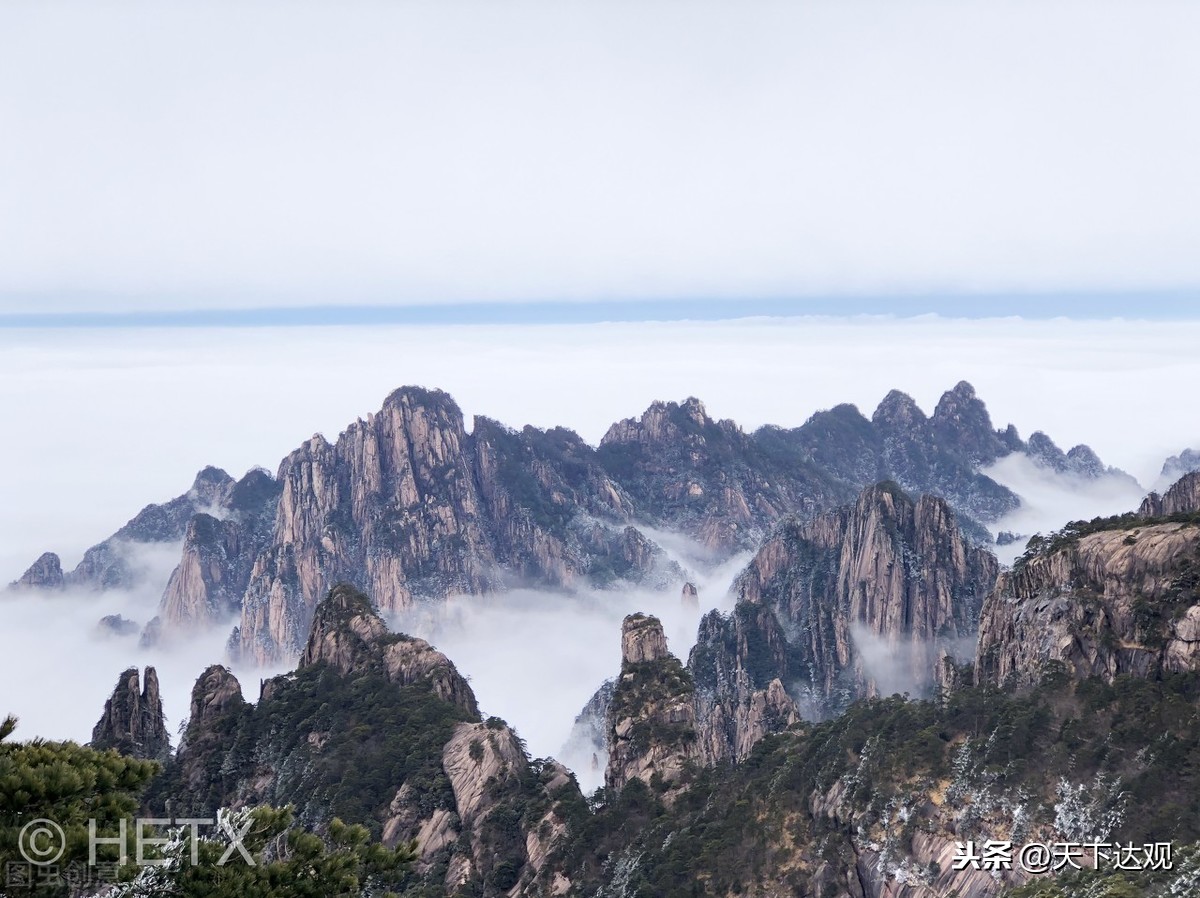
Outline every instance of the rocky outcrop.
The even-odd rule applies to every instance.
[[[424,640],[402,634],[392,634],[375,611],[368,597],[350,586],[343,584],[335,587],[318,608],[313,620],[309,637],[299,662],[300,669],[323,663],[346,676],[368,668],[380,669],[396,686],[426,685],[440,698],[478,717],[478,708],[473,691],[448,658]]]
[[[1170,457],[1165,461],[1159,477],[1159,483],[1174,483],[1186,474],[1200,471],[1200,450],[1189,448],[1183,450],[1179,455]]]
[[[177,753],[169,764],[166,777],[175,788],[177,796],[172,806],[173,812],[205,814],[227,802],[237,788],[237,776],[230,768],[230,754],[234,747],[234,735],[252,709],[244,699],[240,683],[230,670],[220,665],[212,665],[203,672],[194,684],[190,699],[189,716]]]
[[[24,573],[19,579],[9,584],[9,590],[26,590],[31,589],[54,590],[61,590],[64,585],[64,576],[59,556],[52,552],[46,552],[41,555]]]
[[[249,583],[255,560],[269,542],[274,511],[281,489],[280,484],[265,471],[252,470],[223,494],[221,504],[210,509],[217,514],[198,512],[188,521],[184,534],[181,560],[171,575],[163,594],[155,629],[143,633],[143,643],[151,645],[161,638],[185,635],[223,625],[240,614],[243,596]]]
[[[714,611],[702,618],[696,645],[689,656],[688,669],[698,687],[694,699],[701,758],[706,765],[728,760],[743,760],[765,735],[782,731],[799,720],[799,710],[777,676],[757,686],[749,670],[757,668],[739,651],[737,630],[731,620]]]
[[[1200,670],[1200,525],[1175,522],[1138,524],[1127,520],[1098,531],[1051,541],[1039,552],[1020,561],[1013,571],[1003,575],[983,608],[976,665],[977,683],[1034,685],[1049,670],[1064,670],[1076,678],[1099,676],[1110,681],[1121,673],[1147,677],[1162,672]]]
[[[169,736],[166,727],[158,679],[154,667],[146,667],[145,672],[145,687],[141,685],[138,668],[130,668],[122,673],[110,699],[106,701],[103,715],[94,728],[90,745],[97,750],[114,749],[123,754],[145,759],[164,760],[170,755]]]
[[[739,598],[732,616],[707,616],[689,666],[703,688],[730,688],[743,670],[752,688],[764,689],[778,677],[808,716],[824,716],[857,697],[898,692],[929,696],[934,688],[936,662],[943,649],[960,656],[976,631],[980,606],[995,581],[998,566],[991,554],[966,542],[947,503],[928,495],[914,501],[894,484],[883,483],[865,490],[856,503],[806,521],[788,520],[767,540],[734,586]]]
[[[620,523],[631,511],[629,500],[592,460],[592,450],[568,430],[512,432],[487,419],[476,418],[474,434],[467,435],[461,412],[450,397],[439,391],[405,387],[389,396],[380,412],[352,425],[333,444],[318,435],[283,461],[278,474],[282,489],[269,548],[256,559],[243,602],[242,620],[230,643],[233,655],[266,662],[298,651],[317,601],[332,584],[344,579],[361,583],[386,610],[406,608],[417,597],[440,599],[452,594],[479,594],[501,589],[513,578],[564,588],[586,580],[595,568],[599,579],[638,579],[654,570],[659,550],[637,530],[595,526],[597,517]]]
[[[623,665],[634,665],[667,659],[670,655],[661,623],[657,618],[640,615],[630,615],[625,618],[622,629],[622,653]]]
[[[913,493],[929,492],[946,497],[956,509],[976,520],[991,521],[1016,508],[1020,501],[1012,492],[978,471],[979,467],[1023,446],[1013,429],[993,431],[986,409],[968,384],[961,383],[943,396],[932,417],[926,416],[909,395],[894,389],[883,399],[869,420],[850,404],[817,413],[789,437],[824,469],[834,472],[853,488],[841,501],[849,501],[865,487],[885,479],[894,481]],[[977,529],[979,540],[985,539]]]
[[[881,898],[939,898],[952,895],[958,898],[996,898],[1006,891],[1033,878],[1016,864],[1006,870],[956,869],[957,844],[962,840],[954,829],[949,808],[937,807],[927,799],[921,811],[934,817],[921,828],[905,828],[907,814],[870,814],[853,794],[856,784],[852,775],[840,778],[829,789],[812,794],[810,805],[813,817],[852,835],[848,838],[849,855],[846,866],[824,860],[817,863],[809,885],[814,894],[849,896],[869,895]],[[1041,836],[1051,843],[1056,835],[1051,831]],[[917,796],[909,813],[915,813],[921,796]],[[997,833],[1004,823],[997,821]]]
[[[501,721],[493,719],[485,723],[459,725],[443,751],[443,766],[452,788],[462,835],[449,864],[444,883],[448,892],[455,893],[472,880],[490,883],[499,891],[515,895],[564,895],[572,883],[547,861],[563,846],[568,832],[566,816],[559,803],[564,796],[579,795],[569,771],[552,761],[535,771],[514,732]],[[529,802],[531,787],[541,811],[516,810]]]
[[[203,672],[193,688],[190,704],[189,723],[189,730],[197,727],[206,728],[230,709],[244,707],[245,703],[240,683],[229,669],[220,665],[212,665]]]
[[[1187,473],[1176,482],[1162,495],[1152,492],[1144,499],[1138,510],[1139,515],[1145,517],[1161,517],[1182,514],[1200,513],[1200,472]]]
[[[1116,477],[1132,483],[1137,483],[1130,475],[1118,469],[1105,466],[1091,448],[1083,444],[1077,445],[1064,453],[1050,437],[1041,431],[1037,431],[1030,436],[1025,451],[1036,464],[1060,474],[1067,474],[1086,479],[1094,480],[1103,477]]]
[[[747,434],[731,420],[713,421],[700,401],[693,396],[682,403],[655,402],[638,418],[629,418],[611,425],[596,453],[600,463],[629,493],[640,517],[685,532],[715,551],[726,552],[752,544],[772,523],[788,511],[816,507],[835,500],[846,488],[819,471],[792,446],[784,447],[782,458],[775,450],[773,433],[764,441]]]
[[[605,715],[609,756],[605,776],[606,787],[617,792],[635,777],[652,786],[668,789],[678,784],[688,766],[700,760],[693,681],[682,663],[669,653],[660,620],[637,613],[625,618],[622,629],[622,667]]]
[[[235,580],[229,576],[236,564],[240,550],[237,525],[229,525],[207,514],[200,513],[192,518],[185,533],[182,560],[170,577],[163,597],[160,617],[170,623],[171,628],[185,630],[197,629],[221,622],[240,609],[241,590]]]
[[[561,895],[572,885],[557,860],[566,847],[569,822],[586,807],[570,772],[553,760],[531,762],[515,732],[496,717],[482,723],[470,688],[446,658],[423,641],[388,632],[366,595],[340,584],[318,605],[298,670],[268,681],[256,706],[245,703],[237,680],[225,667],[209,667],[195,685],[183,745],[146,800],[151,810],[201,814],[203,808],[291,803],[303,824],[319,828],[334,816],[370,826],[387,846],[416,842],[419,886],[438,893]]]
[[[890,392],[869,421],[849,404],[816,413],[800,428],[764,427],[749,435],[731,421],[712,419],[698,399],[654,403],[640,416],[615,423],[596,449],[565,428],[513,430],[485,417],[475,417],[469,433],[460,409],[446,393],[415,387],[400,388],[387,398],[379,412],[355,422],[333,441],[317,435],[283,459],[275,476],[256,470],[237,482],[217,468],[204,469],[188,492],[165,504],[149,506],[109,539],[91,549],[63,583],[100,589],[129,587],[143,575],[144,548],[182,542],[180,561],[166,586],[157,618],[143,634],[145,644],[223,622],[231,612],[239,618],[228,645],[233,660],[273,664],[299,655],[319,599],[337,582],[355,582],[387,610],[404,608],[416,600],[480,594],[519,585],[571,590],[584,586],[614,588],[630,583],[675,590],[690,577],[637,523],[684,533],[707,546],[719,558],[754,546],[789,514],[805,518],[852,499],[863,487],[887,477],[912,490],[937,493],[963,513],[960,523],[981,543],[990,537],[967,517],[991,521],[1016,507],[1017,497],[978,470],[1004,454],[1026,448],[1013,428],[993,429],[985,407],[969,384],[959,383],[927,417],[903,392]],[[29,580],[52,584],[56,576],[44,565]],[[1100,462],[1080,448],[1076,466],[1095,468]]]
[[[139,546],[168,544],[181,540],[192,517],[199,512],[221,507],[228,499],[236,483],[225,471],[209,466],[200,471],[187,492],[161,505],[148,505],[109,538],[86,551],[79,565],[65,577],[67,585],[93,589],[128,588],[138,583],[141,577],[136,561]]]
[[[119,614],[103,616],[97,624],[96,631],[101,637],[128,637],[136,635],[141,628],[137,622],[128,619]]]
[[[941,396],[929,421],[929,429],[935,445],[946,449],[965,459],[973,466],[986,466],[1017,448],[1012,444],[1013,430],[1002,432],[994,430],[985,405],[977,396],[973,386],[966,381],[962,381]]]

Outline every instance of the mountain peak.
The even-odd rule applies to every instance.
[[[189,728],[193,725],[211,720],[231,706],[244,704],[241,685],[235,675],[225,667],[220,665],[211,665],[198,678],[192,690],[190,706]]]
[[[1139,515],[1146,517],[1157,517],[1168,515],[1200,512],[1200,470],[1186,474],[1161,495],[1154,491],[1144,499],[1138,511]]]
[[[711,421],[708,415],[704,405],[701,400],[696,397],[690,396],[680,405],[680,409],[694,422],[700,425],[703,425]]]
[[[477,717],[478,708],[473,691],[448,658],[425,641],[399,633],[391,633],[367,596],[349,584],[335,585],[316,608],[309,637],[297,670],[323,662],[347,677],[369,668],[381,669],[390,681],[401,687],[424,683],[440,698],[462,708]]]
[[[933,437],[938,445],[959,453],[973,465],[978,466],[989,464],[1009,452],[1009,448],[994,429],[985,404],[977,397],[974,387],[966,381],[960,381],[953,389],[944,393],[938,403],[930,420]]]
[[[411,385],[405,385],[396,389],[385,398],[382,408],[406,408],[411,409],[419,407],[440,411],[461,420],[463,416],[461,409],[450,394],[440,389]]]
[[[635,664],[660,660],[669,656],[669,652],[662,624],[657,617],[637,613],[625,617],[622,626],[622,656],[624,664]]]
[[[222,469],[212,466],[207,466],[198,472],[187,494],[197,505],[206,506],[223,504],[227,498],[235,484],[234,478]]]
[[[154,667],[145,668],[145,687],[141,685],[138,668],[132,666],[121,674],[110,698],[106,701],[103,715],[93,730],[91,746],[99,750],[114,748],[123,754],[146,759],[165,760],[170,752],[169,737],[166,728],[158,678]]]
[[[928,419],[912,397],[903,391],[892,389],[879,404],[872,416],[872,423],[879,425],[885,425],[903,427],[924,424]]]
[[[369,598],[350,585],[342,583],[333,587],[325,599],[318,604],[315,610],[307,643],[298,664],[300,669],[320,663],[326,663],[344,673],[349,673],[375,654],[376,643],[388,633],[387,627],[376,612]]]
[[[862,522],[875,509],[879,509],[888,517],[895,517],[901,509],[911,509],[915,507],[915,500],[894,481],[882,481],[864,489],[860,494],[855,504],[855,517]]]
[[[611,425],[601,441],[601,445],[616,443],[632,443],[653,444],[672,443],[678,441],[683,435],[707,428],[714,423],[701,400],[693,396],[680,403],[672,401],[655,400],[639,418],[626,418]],[[724,426],[737,427],[731,422],[721,422]]]
[[[59,556],[52,552],[45,552],[29,567],[19,579],[9,584],[9,590],[38,589],[59,589],[63,588],[65,580]]]
[[[1178,455],[1170,457],[1165,461],[1159,477],[1169,483],[1173,483],[1180,477],[1187,473],[1200,470],[1200,450],[1187,448]]]
[[[989,430],[991,429],[990,419],[987,415],[986,408],[978,398],[974,386],[964,380],[955,385],[952,389],[943,393],[936,407],[933,415],[934,419],[950,419],[965,413],[973,413],[977,415],[981,409]]]

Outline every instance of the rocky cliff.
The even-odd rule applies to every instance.
[[[485,723],[459,724],[443,752],[443,767],[452,787],[461,832],[443,881],[448,893],[459,893],[474,881],[513,895],[565,895],[573,885],[560,866],[548,863],[560,850],[568,834],[567,813],[560,804],[578,796],[578,789],[569,771],[553,760],[532,767],[516,734],[501,722],[493,719]]]
[[[1155,493],[1148,495],[1139,508],[1138,514],[1144,517],[1168,516],[1200,512],[1200,472],[1193,472],[1184,475],[1162,495]]]
[[[1200,449],[1186,448],[1178,455],[1167,458],[1160,473],[1160,482],[1174,483],[1184,475],[1193,472],[1200,471]]]
[[[145,684],[143,689],[137,667],[128,669],[121,674],[111,697],[106,701],[103,714],[93,730],[90,746],[100,750],[113,749],[130,756],[163,761],[170,755],[170,744],[165,722],[158,678],[155,668],[148,666],[145,670]]]
[[[693,681],[679,659],[670,654],[660,620],[654,617],[635,613],[625,618],[622,628],[622,665],[606,713],[607,742],[609,755],[605,776],[605,787],[618,792],[634,778],[664,790],[677,785],[690,764],[700,760]]]
[[[324,664],[346,677],[367,669],[375,669],[385,674],[389,681],[400,687],[419,685],[429,689],[440,699],[456,706],[473,716],[478,716],[478,708],[473,691],[448,658],[424,640],[390,632],[365,595],[346,585],[338,585],[320,605],[312,623],[309,637],[299,662],[299,669]]]
[[[1004,430],[994,430],[988,412],[970,384],[962,381],[941,397],[932,415],[927,416],[909,395],[893,389],[880,403],[868,420],[852,405],[843,405],[815,415],[800,429],[789,434],[787,438],[854,487],[854,492],[883,479],[893,480],[912,493],[930,493],[945,497],[954,507],[972,520],[991,521],[1019,506],[1017,496],[978,470],[1009,453],[1026,449],[1011,425]]]
[[[171,544],[182,540],[189,522],[196,513],[222,508],[232,493],[236,482],[225,471],[209,466],[200,471],[187,492],[161,505],[148,505],[109,538],[86,551],[79,565],[64,577],[68,586],[95,589],[127,588],[137,584],[141,576],[136,562],[139,546]]]
[[[773,677],[760,685],[756,684],[742,658],[737,641],[728,641],[732,634],[721,615],[713,611],[701,621],[697,644],[689,655],[688,669],[697,685],[695,703],[700,756],[707,765],[729,760],[744,760],[756,744],[767,735],[783,731],[799,719],[799,709],[778,677]]]
[[[640,417],[616,422],[603,437],[597,453],[598,461],[627,489],[639,513],[658,524],[682,530],[716,551],[726,552],[752,544],[770,524],[788,511],[817,508],[837,499],[846,488],[790,448],[783,459],[730,420],[713,421],[699,400],[691,397],[683,403],[654,402]]]
[[[567,430],[513,432],[487,419],[477,418],[469,436],[456,403],[442,392],[407,387],[389,396],[380,412],[354,424],[332,444],[318,435],[282,462],[278,478],[282,486],[271,544],[256,560],[244,598],[241,623],[230,643],[234,655],[264,661],[297,652],[318,598],[338,579],[359,581],[387,610],[407,607],[415,597],[434,598],[499,590],[512,580],[568,589],[578,583],[682,576],[669,565],[660,549],[626,522],[632,507],[627,497],[594,462],[592,449]]]
[[[264,550],[271,536],[271,523],[280,492],[280,484],[265,471],[252,470],[222,493],[218,504],[192,515],[184,529],[181,560],[169,578],[160,603],[159,614],[143,634],[143,644],[153,644],[159,640],[228,624],[232,618],[240,615],[243,595],[249,582],[255,558]]]
[[[41,555],[24,573],[19,579],[9,584],[9,590],[28,590],[32,589],[53,590],[62,590],[65,581],[60,559],[58,555],[52,552],[46,552]]]
[[[1065,669],[1075,678],[1098,676],[1110,681],[1122,673],[1143,676],[1200,669],[1200,520],[1189,523],[1160,518],[1123,518],[1062,533],[1032,544],[1034,548],[1003,576],[983,607],[975,675],[980,683],[1031,685],[1052,670]]]
[[[805,521],[789,519],[766,541],[735,585],[739,601],[730,617],[707,616],[689,665],[702,688],[716,690],[718,684],[735,684],[743,677],[754,689],[765,689],[778,678],[809,716],[823,716],[859,696],[905,692],[922,696],[932,692],[939,653],[967,656],[981,606],[999,570],[992,555],[966,542],[947,503],[928,495],[914,501],[894,484],[884,483],[866,489],[855,503]]]
[[[1017,861],[1022,845],[1097,842],[1142,845],[1157,838],[1188,846],[1200,838],[1200,815],[1194,805],[1200,770],[1184,760],[1200,749],[1200,697],[1195,676],[1157,680],[1085,681],[1058,680],[1015,695],[968,683],[940,702],[912,702],[896,697],[856,701],[844,714],[820,723],[805,723],[758,743],[744,763],[698,769],[691,781],[663,796],[632,781],[597,813],[598,859],[576,876],[585,893],[601,896],[685,894],[698,882],[707,896],[846,898],[998,898],[1031,877]],[[1110,882],[1090,883],[1061,870],[1058,891],[1048,888],[1038,895],[1192,895],[1195,869],[1178,861],[1158,879],[1159,888],[1134,889],[1109,867]],[[1012,842],[1015,863],[995,869],[955,863],[959,844],[973,843],[978,855],[991,840]]]
[[[199,678],[192,694],[191,715],[180,750],[146,800],[150,810],[210,815],[216,807],[292,803],[304,825],[320,827],[334,817],[368,826],[386,845],[416,842],[418,864],[410,885],[433,894],[528,895],[564,894],[572,885],[561,865],[550,862],[561,853],[570,817],[578,814],[583,799],[571,773],[552,760],[531,762],[516,734],[500,719],[481,720],[471,688],[446,657],[424,641],[389,632],[366,595],[340,584],[318,604],[297,670],[265,682],[257,705],[245,704],[238,681],[224,667],[212,666]]]
[[[214,467],[201,471],[189,492],[162,505],[149,506],[62,577],[65,586],[126,587],[137,581],[141,549],[182,542],[181,560],[165,587],[160,613],[142,635],[146,643],[239,617],[228,646],[234,659],[266,663],[295,658],[303,648],[314,608],[331,585],[346,580],[367,589],[384,609],[401,609],[415,600],[502,590],[513,584],[569,590],[636,583],[676,590],[689,578],[639,523],[683,533],[706,546],[718,560],[754,546],[789,514],[806,518],[850,500],[864,487],[887,477],[912,490],[944,495],[976,541],[990,538],[976,521],[992,521],[1018,504],[1015,496],[979,470],[1010,452],[1030,451],[1057,460],[1047,437],[1024,443],[1013,428],[994,429],[984,405],[969,384],[961,383],[943,395],[930,416],[898,390],[887,395],[869,420],[848,404],[817,413],[799,428],[764,427],[748,434],[731,421],[712,419],[698,400],[653,403],[641,416],[614,423],[596,449],[565,428],[512,430],[484,417],[475,417],[469,432],[455,401],[440,391],[407,386],[388,396],[379,412],[351,424],[335,441],[316,435],[280,462],[276,477],[257,470],[238,482]],[[28,586],[54,586],[58,579],[48,555],[23,578]],[[1071,470],[1101,469],[1090,450],[1080,447],[1062,455]]]
[[[578,716],[563,752],[590,783],[593,768],[604,767],[604,785],[617,791],[634,778],[670,791],[692,767],[744,759],[764,736],[782,731],[799,720],[797,707],[777,678],[757,688],[743,668],[724,668],[724,659],[715,659],[703,649],[694,651],[686,668],[670,651],[659,619],[637,613],[626,618],[622,630],[622,666],[618,680],[604,683]],[[714,611],[701,624],[701,644],[706,640],[706,626],[721,619]],[[705,677],[697,689],[697,669]]]

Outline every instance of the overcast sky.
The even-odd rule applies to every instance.
[[[0,15],[0,313],[498,300],[787,296],[842,292],[1174,289],[1200,287],[1200,117],[1194,114],[1200,74],[1200,4],[1188,2],[725,2],[210,2],[196,3],[8,0]]]

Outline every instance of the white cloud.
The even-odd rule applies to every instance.
[[[575,718],[603,682],[619,675],[621,664],[621,623],[625,615],[637,612],[653,614],[662,620],[670,651],[685,662],[697,636],[700,615],[715,608],[728,612],[733,604],[728,587],[750,558],[747,553],[712,569],[697,571],[688,560],[704,553],[702,548],[692,543],[686,552],[668,551],[690,574],[699,591],[700,611],[683,607],[680,591],[682,581],[663,591],[634,588],[603,590],[582,589],[573,594],[520,590],[484,599],[472,597],[437,606],[422,606],[393,620],[393,628],[426,638],[443,651],[470,680],[484,715],[501,716],[526,740],[533,757],[553,756],[572,766],[587,792],[603,784],[584,758],[562,753]],[[677,535],[669,542],[681,548],[691,541]]]
[[[5,687],[0,697],[0,717],[12,713],[21,719],[17,738],[71,739],[83,743],[88,742],[120,675],[126,668],[154,666],[159,676],[165,714],[173,745],[178,745],[178,728],[188,717],[191,688],[201,672],[213,663],[222,663],[229,627],[217,628],[182,641],[149,649],[139,648],[137,634],[121,637],[98,632],[97,623],[105,616],[117,614],[144,626],[155,614],[170,571],[178,561],[178,544],[172,561],[166,547],[128,544],[125,548],[140,579],[131,589],[99,592],[76,590],[59,593],[0,593],[0,617],[3,621],[5,648],[0,654],[0,681]],[[238,669],[247,701],[258,700],[258,680],[277,671]]]
[[[1048,534],[1070,520],[1088,520],[1136,510],[1148,490],[1130,482],[1125,478],[1107,475],[1093,479],[1067,474],[1058,474],[1036,464],[1026,455],[1015,453],[1000,460],[986,471],[992,478],[1008,487],[1021,498],[1021,507],[997,522],[991,529],[995,532],[1006,531],[1023,537],[1015,542],[994,549],[1002,562],[1010,564],[1023,552],[1028,538],[1036,533]]]
[[[468,415],[487,414],[511,426],[569,426],[595,444],[614,420],[641,413],[654,399],[702,398],[713,417],[731,417],[749,430],[767,422],[796,427],[816,410],[850,400],[868,414],[891,387],[907,390],[929,412],[942,392],[964,377],[975,385],[998,426],[1013,421],[1025,436],[1042,428],[1064,448],[1085,441],[1105,460],[1152,484],[1165,457],[1200,442],[1191,387],[1200,380],[1200,323],[903,320],[867,318],[549,327],[107,330],[0,331],[0,419],[10,425],[0,450],[0,582],[15,578],[44,550],[60,551],[67,567],[147,504],[184,493],[198,469],[212,463],[238,475],[256,464],[274,470],[282,457],[318,430],[333,438],[351,421],[378,408],[384,396],[401,384],[421,384],[450,391]]]
[[[1200,25],[1200,8],[1188,2],[889,2],[635,3],[209,2],[181,4],[14,0],[0,10],[0,239],[0,302],[5,310],[499,299],[792,295],[817,291],[1165,287],[1200,284],[1199,119],[1189,114],[1200,69],[1192,38]]]
[[[67,567],[146,504],[183,493],[200,467],[212,463],[238,474],[258,463],[273,470],[281,457],[317,430],[333,437],[356,417],[377,409],[386,393],[404,383],[446,388],[470,415],[483,412],[513,426],[565,424],[596,443],[612,420],[639,413],[654,399],[699,395],[715,417],[732,417],[749,429],[768,422],[797,426],[818,409],[853,400],[867,415],[890,388],[905,389],[929,412],[942,392],[964,378],[974,383],[998,425],[1013,421],[1025,436],[1042,428],[1064,447],[1087,441],[1104,459],[1151,483],[1164,457],[1200,443],[1193,393],[1200,376],[1200,323],[904,320],[865,318],[550,327],[370,328],[201,330],[195,329],[0,331],[0,419],[10,424],[0,449],[0,582],[15,578],[42,550],[60,550]],[[619,618],[633,609],[665,614],[672,650],[684,658],[696,632],[669,618],[679,596],[632,591],[577,598],[525,594],[464,610],[463,628],[430,635],[469,674],[486,710],[511,720],[537,754],[557,753],[571,721],[596,686],[619,668]],[[0,596],[0,617],[18,650],[0,659],[0,683],[21,683],[34,670],[55,699],[4,689],[3,701],[24,717],[23,734],[86,738],[121,670],[133,663],[158,665],[173,726],[186,714],[186,694],[203,667],[222,660],[225,629],[180,650],[141,651],[119,639],[93,644],[89,632],[101,615],[119,612],[144,623],[154,613],[170,563],[142,596],[75,596],[41,604]],[[1093,512],[1092,495],[1056,490],[1021,471],[999,475],[1026,496],[1038,530]],[[697,566],[685,543],[653,533],[691,569]],[[546,634],[549,654],[533,662],[530,641]],[[551,678],[554,685],[541,706],[530,697]],[[704,604],[718,604],[723,588],[702,590]],[[243,679],[250,700],[257,696],[256,673]],[[1124,493],[1103,501],[1133,504]]]

